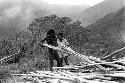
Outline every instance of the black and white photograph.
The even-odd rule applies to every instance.
[[[125,0],[0,0],[0,83],[125,83]]]

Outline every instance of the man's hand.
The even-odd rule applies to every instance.
[[[44,47],[46,46],[42,45],[46,42],[42,40],[39,44],[39,46]]]

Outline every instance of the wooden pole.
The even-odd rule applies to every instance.
[[[67,52],[68,50],[70,54],[73,54],[83,60],[87,62],[89,63],[87,64],[95,64],[93,61],[100,63],[105,63],[105,61],[99,59],[91,58],[93,57],[88,57],[84,55],[80,54],[76,52],[71,49],[67,48],[63,48],[63,49],[53,46],[47,44],[43,44],[44,46],[57,50],[66,52],[65,51]],[[125,70],[125,67],[123,66],[121,66],[117,64],[113,64],[109,63],[110,64],[105,64],[105,65],[114,67],[119,68]],[[106,68],[105,68],[100,65],[96,65],[96,67],[102,70],[106,70]],[[118,52],[124,49],[125,49],[125,47],[116,52],[112,53],[113,54]]]
[[[95,63],[95,62],[91,60],[91,59],[84,55],[78,53],[74,51],[69,47],[67,47],[61,48],[49,45],[44,43],[43,46],[47,46],[46,47],[54,49],[60,51],[68,53],[74,55],[84,61],[88,63],[89,64]],[[96,67],[94,67],[102,70],[106,70],[107,69],[103,67],[100,65],[96,65]]]
[[[15,54],[13,54],[4,58],[3,57],[0,61],[2,65],[3,62],[9,61],[6,59],[10,59],[20,52],[20,50]]]
[[[113,56],[113,55],[118,53],[119,52],[123,50],[125,50],[125,47],[124,47],[120,49],[115,51],[114,52],[110,54],[105,57],[102,58],[102,60],[105,60]]]
[[[56,79],[65,80],[69,81],[73,81],[73,82],[77,80],[63,76],[54,76],[42,74],[37,74],[33,73],[35,74],[10,74],[13,76],[26,76],[39,77],[47,78]]]
[[[110,64],[108,65],[114,67],[125,70],[125,67],[120,65],[114,64],[115,63],[123,61],[124,60],[119,60],[117,61],[112,62],[108,62],[96,63],[91,64],[80,66],[68,67],[53,67],[53,69],[76,69],[83,68],[89,66],[99,65],[106,64],[104,65]]]

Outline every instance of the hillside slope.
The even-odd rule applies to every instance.
[[[116,12],[108,14],[102,18],[98,20],[94,23],[88,26],[89,27],[81,28],[77,30],[78,32],[73,35],[69,40],[69,41],[74,44],[77,49],[80,49],[79,53],[80,52],[82,52],[86,54],[87,55],[95,56],[99,57],[105,54],[106,52],[106,56],[107,55],[121,48],[125,47],[125,15],[124,13],[125,7],[122,8]],[[115,54],[119,57],[123,57],[125,53],[124,52],[124,51],[117,54]]]
[[[113,40],[117,41],[115,40],[122,42],[123,42],[125,34],[125,25],[124,27],[125,20],[125,15],[124,13],[125,7],[124,7],[118,11],[114,13],[109,14],[95,22],[94,24],[90,25],[87,27],[85,28],[89,28],[90,32],[91,32],[90,34],[92,39],[98,39],[98,37],[101,41],[101,39],[104,40],[112,40],[113,42]]]
[[[104,41],[111,42],[124,42],[125,38],[125,17],[124,13],[125,7],[121,8],[119,11],[112,13],[108,14],[102,18],[98,20],[94,23],[84,28],[77,28],[77,33],[75,30],[71,33],[75,33],[69,38],[69,42],[70,41],[77,45],[80,44],[78,45],[82,45],[86,43],[93,42],[91,43],[96,43]],[[70,31],[72,31],[71,29]]]
[[[103,17],[107,14],[109,14],[115,12],[124,6],[124,0],[106,0],[94,6],[89,8],[83,12],[82,13],[80,17],[79,18],[82,23],[82,24],[84,27],[94,23],[95,22],[99,19]]]

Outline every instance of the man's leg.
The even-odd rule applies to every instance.
[[[64,60],[66,64],[66,65],[70,65],[68,63],[68,56],[66,56],[65,55]]]
[[[50,59],[50,71],[53,71],[52,66],[53,68],[53,61],[54,60]]]
[[[62,66],[62,61],[60,57],[59,56],[58,51],[54,50],[54,55],[57,62],[57,67],[62,67],[63,65]]]
[[[60,62],[63,67],[63,58],[60,58]]]
[[[48,49],[49,53],[50,66],[50,71],[54,70],[52,69],[53,65],[54,56],[53,53],[53,49]]]

